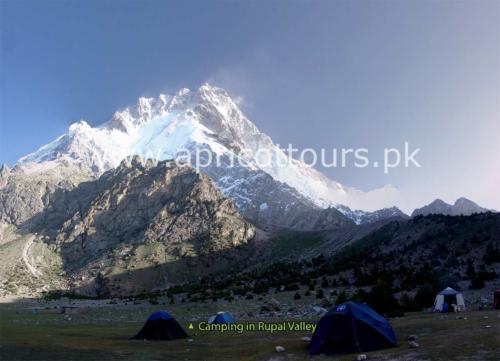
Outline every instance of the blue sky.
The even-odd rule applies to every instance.
[[[438,197],[451,201],[460,196],[466,196],[486,206],[500,208],[500,26],[500,1],[194,1],[4,1],[0,2],[0,161],[13,165],[18,158],[61,135],[72,122],[85,118],[93,126],[106,121],[115,110],[135,102],[139,96],[150,96],[184,87],[196,87],[206,81],[224,87],[233,95],[243,99],[242,107],[247,116],[279,144],[291,143],[300,148],[365,147],[376,155],[385,147],[401,147],[405,140],[422,149],[419,157],[422,169],[398,169],[386,175],[379,169],[354,168],[327,170],[327,175],[343,183],[366,190],[391,183],[410,195],[410,204],[421,204]]]

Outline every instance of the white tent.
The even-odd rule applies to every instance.
[[[463,294],[461,292],[457,291],[450,287],[447,287],[439,293],[436,296],[434,304],[434,311],[439,312],[464,311],[466,310]]]

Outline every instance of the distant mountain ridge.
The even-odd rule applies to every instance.
[[[344,206],[337,206],[337,209],[345,215],[350,219],[354,221],[357,225],[377,222],[381,220],[392,219],[408,219],[409,216],[396,207],[385,208],[371,212],[368,212],[360,210],[352,210],[348,207]]]
[[[491,212],[491,210],[481,207],[472,201],[463,197],[457,199],[453,205],[449,204],[445,202],[440,199],[435,200],[429,204],[420,208],[415,209],[412,214],[412,218],[413,217],[420,215],[440,214],[445,215],[471,215],[477,213]]]

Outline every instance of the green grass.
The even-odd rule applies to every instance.
[[[141,327],[148,314],[159,307],[148,306],[95,308],[78,314],[68,315],[72,320],[67,320],[64,315],[44,310],[36,313],[30,310],[1,306],[0,311],[0,360],[5,361],[32,360],[73,360],[77,361],[98,360],[102,361],[113,360],[267,360],[301,360],[310,358],[306,350],[307,344],[299,339],[309,334],[301,332],[283,332],[271,334],[264,332],[225,333],[190,331],[192,341],[182,340],[158,342],[129,340]],[[454,314],[444,317],[438,314],[411,314],[399,319],[391,319],[401,347],[368,353],[368,360],[498,360],[499,320],[495,311],[463,313],[468,319],[456,319]],[[198,316],[198,320],[205,320],[208,314],[215,311],[218,307],[199,304],[180,304],[167,307],[186,329],[190,320],[181,316],[189,314]],[[405,339],[411,334],[418,335],[421,348],[410,350]],[[334,357],[318,356],[313,360],[353,360],[353,354]],[[277,355],[274,349],[278,345],[284,346],[286,351]],[[228,308],[234,312],[243,305],[231,304]],[[484,328],[489,324],[493,328]]]

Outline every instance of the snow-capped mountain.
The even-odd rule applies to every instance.
[[[345,205],[352,208],[370,211],[392,205],[397,191],[391,186],[368,192],[363,192],[343,185],[328,178],[318,171],[296,160],[290,160],[286,154],[274,144],[270,137],[259,131],[253,123],[247,119],[225,90],[205,84],[195,91],[183,89],[172,95],[161,95],[157,98],[140,98],[137,104],[115,113],[110,121],[94,128],[83,120],[71,125],[67,133],[34,152],[20,159],[17,168],[26,173],[38,172],[56,167],[61,164],[77,166],[97,176],[109,169],[115,167],[128,156],[134,155],[161,160],[175,158],[181,149],[206,149],[226,160],[231,157],[240,161],[239,165],[250,171],[267,173],[275,180],[291,187],[319,207]],[[213,177],[217,185],[227,194],[238,183],[249,179],[234,179],[223,171],[206,171]],[[223,168],[230,169],[226,163]]]
[[[337,208],[340,212],[353,221],[357,224],[361,224],[372,223],[382,220],[393,219],[406,219],[410,217],[396,207],[385,208],[371,212],[360,210],[352,210],[348,207],[342,205],[338,205]]]

